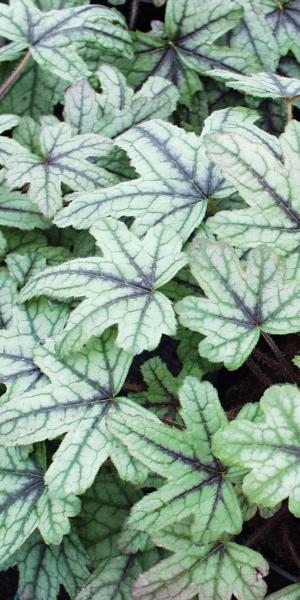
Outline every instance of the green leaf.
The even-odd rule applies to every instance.
[[[15,300],[17,293],[17,282],[10,275],[7,269],[1,268],[0,271],[0,285],[1,289],[0,302],[0,330],[2,335],[4,329],[10,328],[12,324],[13,314],[13,309]]]
[[[242,197],[250,208],[219,213],[209,220],[208,224],[212,232],[216,233],[218,237],[242,249],[248,249],[262,243],[275,247],[279,252],[284,254],[298,246],[300,239],[300,210],[297,177],[291,172],[287,146],[295,144],[294,131],[299,138],[300,125],[292,123],[286,130],[284,147],[286,152],[285,164],[279,161],[265,143],[254,143],[246,139],[242,133],[210,134],[204,138],[209,156],[220,168],[227,180],[235,186]]]
[[[27,457],[27,452],[23,449],[8,449],[0,448],[0,455],[1,459],[0,476],[1,485],[0,500],[0,562],[6,561],[26,540],[38,526],[47,544],[59,544],[64,534],[70,531],[69,517],[74,517],[80,510],[80,500],[74,496],[70,496],[64,500],[50,499],[47,488],[44,482],[44,474],[32,459]]]
[[[15,553],[11,559],[10,564],[17,566],[19,573],[18,594],[20,598],[33,598],[36,600],[56,600],[58,595],[61,584],[68,592],[72,597],[82,587],[85,581],[90,574],[86,566],[87,558],[86,553],[77,534],[71,531],[70,534],[64,537],[60,546],[54,545],[46,545],[42,538],[37,532],[33,533],[20,550]]]
[[[75,85],[67,89],[65,96],[64,116],[66,121],[70,124],[74,133],[96,133],[110,138],[114,138],[136,125],[152,118],[166,118],[175,110],[178,98],[178,92],[173,84],[160,77],[150,77],[138,92],[134,93],[132,89],[127,85],[125,77],[116,69],[108,65],[104,65],[99,68],[97,75],[101,85],[101,94],[97,94],[86,80],[82,80]]]
[[[107,154],[111,148],[109,140],[95,134],[83,134],[72,137],[70,126],[64,123],[60,123],[49,126],[45,125],[41,128],[39,140],[39,154],[34,154],[13,140],[9,140],[10,144],[17,145],[16,150],[3,159],[8,171],[6,179],[8,186],[14,188],[29,184],[28,197],[29,201],[38,205],[41,212],[47,217],[52,217],[63,204],[61,186],[62,182],[73,190],[81,190],[92,189],[114,182],[110,174],[87,159]],[[0,144],[0,148],[6,148],[7,144],[2,136]]]
[[[275,71],[277,67],[280,57],[278,45],[274,34],[261,6],[260,0],[239,0],[239,4],[243,7],[243,17],[240,25],[229,33],[229,46],[235,48],[242,48],[253,53],[261,67],[271,71]]]
[[[267,596],[266,600],[298,600],[300,592],[300,584],[295,584],[284,588],[281,590],[272,594]]]
[[[19,77],[1,100],[0,109],[0,113],[6,113],[11,112],[18,115],[28,115],[36,119],[42,115],[51,113],[55,105],[62,100],[66,82],[60,79],[55,75],[44,69],[33,60],[30,60],[22,72]],[[17,62],[7,63],[1,74],[1,85],[5,82],[10,75],[18,66]]]
[[[132,460],[124,448],[114,443],[112,437],[107,431],[107,424],[111,415],[116,410],[123,414],[123,419],[128,419],[139,410],[143,415],[143,410],[124,398],[116,398],[127,374],[133,357],[115,347],[115,335],[110,332],[100,339],[94,340],[81,352],[64,361],[56,357],[52,351],[43,346],[36,348],[34,358],[37,365],[50,378],[51,383],[22,396],[22,400],[19,404],[15,398],[3,405],[0,421],[0,429],[3,436],[3,443],[8,446],[26,444],[56,437],[67,432],[54,456],[45,478],[51,492],[57,498],[64,497],[71,493],[81,494],[91,485],[100,467],[110,455],[121,476],[139,482],[144,479],[147,473],[144,467]]]
[[[225,196],[228,192],[228,188],[219,172],[207,157],[202,139],[175,126],[159,120],[154,120],[134,127],[119,138],[117,144],[127,151],[134,167],[140,175],[138,179],[120,184],[102,191],[98,190],[93,193],[75,195],[74,199],[56,218],[56,224],[61,227],[72,225],[78,228],[88,228],[100,217],[110,215],[114,217],[129,216],[135,217],[133,231],[139,236],[144,235],[152,225],[163,223],[171,226],[185,240],[202,220],[205,214],[208,196]]]
[[[133,528],[153,534],[168,525],[193,515],[192,533],[193,539],[205,543],[218,539],[224,532],[237,533],[241,530],[242,523],[239,505],[232,486],[222,465],[214,457],[211,450],[211,436],[220,428],[225,426],[227,419],[219,402],[217,394],[212,385],[206,382],[201,384],[195,377],[187,377],[178,395],[182,406],[180,413],[187,427],[187,432],[165,426],[158,421],[150,421],[140,416],[125,421],[116,411],[107,426],[128,448],[130,452],[151,470],[168,479],[167,483],[155,492],[146,495],[133,509],[128,522]]]
[[[285,334],[299,331],[300,321],[300,306],[297,282],[286,283],[284,279],[284,262],[268,246],[259,246],[248,253],[245,264],[240,264],[236,252],[225,243],[211,242],[205,239],[196,239],[192,247],[190,261],[192,272],[207,296],[202,298],[191,296],[185,298],[175,306],[182,325],[207,336],[199,345],[199,354],[213,362],[223,361],[228,370],[235,370],[244,363],[256,345],[261,333],[278,334]]]
[[[22,194],[16,191],[14,192],[10,191],[2,185],[0,188],[0,225],[11,227],[17,227],[23,230],[31,230],[37,227],[43,229],[48,227],[49,223],[40,215],[39,211],[28,199],[25,194]]]
[[[133,34],[135,57],[134,63],[119,65],[125,68],[129,83],[135,86],[140,84],[153,74],[169,79],[177,85],[185,102],[189,102],[189,96],[199,89],[199,85],[195,79],[195,73],[204,74],[210,69],[217,68],[229,68],[238,72],[259,70],[259,66],[253,53],[241,48],[233,48],[215,43],[225,34],[239,24],[243,13],[237,2],[213,0],[203,5],[200,12],[197,0],[168,0],[166,9],[165,28],[149,34],[137,33]]]
[[[133,588],[133,599],[138,600],[166,600],[170,598],[176,598],[176,600],[190,600],[197,596],[206,600],[229,600],[233,597],[243,600],[261,600],[265,597],[266,585],[262,578],[268,574],[268,565],[261,555],[253,550],[230,541],[222,541],[209,545],[198,545],[191,543],[188,527],[175,528],[167,530],[154,537],[155,542],[175,553],[139,577]]]
[[[296,387],[290,384],[271,386],[263,395],[260,404],[265,418],[254,423],[240,419],[233,422],[222,432],[216,434],[213,445],[215,453],[227,464],[236,465],[249,469],[250,473],[244,477],[243,491],[250,500],[263,507],[272,507],[285,498],[289,498],[289,509],[295,516],[300,517],[299,486],[299,463],[298,458],[300,450],[298,423],[298,415],[300,408],[300,394]]]
[[[287,98],[292,99],[300,95],[300,80],[281,76],[271,73],[264,72],[247,75],[236,74],[231,71],[223,70],[214,70],[213,73],[215,77],[219,77],[225,81],[227,86],[250,95],[257,97],[278,99],[276,98]]]
[[[277,40],[281,55],[286,55],[291,50],[299,62],[300,58],[299,28],[300,0],[282,0],[274,2],[274,0],[261,0],[263,8],[267,15],[267,19],[272,29]]]
[[[158,289],[173,277],[186,261],[185,256],[180,252],[181,241],[171,229],[158,225],[149,230],[143,241],[138,240],[123,223],[106,218],[91,230],[103,252],[103,258],[92,258],[78,259],[50,269],[34,277],[24,289],[21,296],[22,300],[43,294],[55,298],[86,297],[72,313],[64,333],[56,342],[56,348],[63,354],[78,350],[94,335],[100,335],[111,325],[118,324],[119,333],[117,339],[117,345],[131,353],[138,353],[145,349],[153,349],[158,345],[162,334],[173,335],[176,329],[175,315],[170,301]]]
[[[87,77],[90,73],[86,65],[78,53],[78,49],[85,44],[102,51],[108,51],[115,55],[131,56],[130,40],[123,18],[119,13],[101,6],[81,6],[43,12],[38,9],[31,0],[11,0],[10,6],[1,5],[0,16],[0,32],[6,39],[21,43],[28,48],[34,60],[43,68],[49,70],[55,75],[73,83],[83,77]]]

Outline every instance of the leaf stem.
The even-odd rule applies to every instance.
[[[134,31],[136,23],[138,15],[139,8],[140,4],[140,0],[132,0],[131,4],[131,8],[129,24],[129,29]]]
[[[0,98],[2,98],[9,90],[18,78],[21,73],[29,61],[31,57],[31,56],[29,49],[17,67],[11,74],[7,80],[6,80],[0,88]]]
[[[246,362],[246,364],[251,372],[258,380],[262,385],[265,389],[265,387],[269,387],[273,384],[272,383],[271,379],[265,374],[259,366],[252,358],[248,358]]]
[[[267,343],[278,360],[280,365],[281,365],[289,379],[291,381],[294,383],[299,384],[299,380],[296,375],[294,371],[292,366],[284,355],[279,348],[272,337],[268,333],[262,332],[263,337]]]
[[[288,98],[286,99],[287,109],[287,114],[288,122],[290,122],[293,118],[293,98]]]

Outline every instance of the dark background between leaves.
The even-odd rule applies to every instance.
[[[270,563],[270,575],[266,578],[269,593],[273,592],[300,579],[300,520],[292,516],[289,512],[285,502],[281,509],[271,518],[266,520],[256,515],[245,525],[242,533],[237,540],[261,552]],[[246,365],[234,372],[230,372],[224,369],[215,374],[213,382],[217,388],[224,408],[231,419],[246,402],[257,402],[260,398],[264,391],[264,387],[249,370]],[[133,383],[141,383],[140,365],[152,356],[159,355],[167,364],[170,370],[175,374],[180,370],[180,363],[176,354],[177,342],[164,336],[160,345],[153,353],[145,352],[135,358],[134,364],[130,371],[128,380]],[[150,28],[150,22],[154,19],[164,20],[164,8],[155,8],[148,0],[141,0],[135,28],[147,32]],[[16,569],[11,569],[4,573],[0,573],[0,600],[14,600],[18,583],[18,573]],[[276,342],[287,357],[292,358],[299,349],[299,335],[290,335],[285,337],[277,336]],[[266,369],[273,383],[286,382],[279,372],[268,371],[268,366],[261,364],[262,368]],[[131,4],[129,0],[122,6],[117,7],[129,21]],[[61,588],[58,600],[70,600],[69,595]],[[262,341],[259,345],[260,349],[268,355],[269,350]],[[92,4],[101,4],[111,6],[104,0],[91,0]],[[294,116],[300,121],[300,111],[296,110]]]

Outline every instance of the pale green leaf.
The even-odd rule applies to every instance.
[[[300,321],[300,306],[297,282],[287,283],[284,278],[284,260],[279,258],[268,246],[259,246],[248,253],[245,264],[239,262],[238,257],[234,250],[226,244],[196,238],[192,247],[190,261],[192,272],[207,296],[202,298],[191,296],[185,298],[176,305],[176,309],[184,326],[208,336],[199,345],[199,354],[213,362],[223,361],[228,370],[237,369],[248,357],[257,343],[261,333],[278,334],[285,334],[299,331]]]
[[[276,98],[292,99],[300,95],[300,80],[292,78],[280,76],[272,73],[264,72],[247,75],[236,74],[231,71],[223,70],[214,70],[213,72],[214,76],[219,77],[225,81],[226,85],[244,93],[252,95],[256,97],[269,98],[278,99]]]
[[[195,377],[187,377],[179,393],[182,408],[180,412],[188,431],[183,431],[165,426],[158,421],[151,422],[141,416],[125,421],[116,411],[107,426],[128,448],[130,452],[151,470],[168,479],[167,483],[154,492],[145,496],[133,509],[128,522],[133,528],[153,534],[168,525],[193,515],[192,533],[194,540],[206,543],[217,539],[225,532],[238,533],[242,525],[239,505],[232,486],[222,465],[216,461],[212,453],[210,439],[214,432],[225,425],[227,420],[219,402],[215,389],[208,382],[200,383]]]
[[[265,419],[254,422],[239,419],[233,422],[223,431],[216,434],[213,446],[216,453],[225,463],[249,469],[250,473],[245,476],[243,486],[244,493],[250,500],[264,507],[272,507],[289,496],[289,510],[298,518],[300,514],[299,457],[300,447],[299,430],[300,394],[296,387],[290,384],[271,386],[265,393],[260,402]]]
[[[81,6],[43,12],[38,9],[31,0],[12,0],[9,6],[1,5],[0,16],[0,35],[11,41],[24,43],[29,50],[34,60],[45,69],[66,80],[73,82],[90,74],[88,68],[80,56],[78,51],[82,45],[86,44],[101,51],[108,51],[115,55],[123,55],[129,57],[131,53],[130,40],[124,21],[120,13],[108,9],[102,6]]]
[[[267,596],[266,600],[299,600],[300,594],[300,584],[295,584],[284,588],[281,590],[272,594]]]
[[[286,55],[291,50],[299,62],[300,58],[299,27],[300,4],[299,0],[261,0],[262,7],[266,13],[268,21],[273,31],[278,43],[281,55]]]
[[[102,191],[98,190],[93,193],[75,195],[74,199],[57,217],[55,222],[59,226],[73,225],[77,228],[88,228],[100,217],[110,215],[114,217],[129,216],[135,217],[133,231],[139,236],[144,235],[152,225],[163,223],[171,226],[185,240],[202,220],[205,214],[208,196],[228,195],[231,186],[226,185],[219,171],[207,157],[202,139],[175,126],[159,120],[154,120],[134,127],[119,138],[117,143],[127,152],[135,169],[140,175],[139,179],[119,184]]]
[[[16,191],[11,191],[1,185],[0,190],[0,225],[8,227],[17,227],[22,230],[31,230],[37,227],[43,229],[49,227],[49,222],[41,216],[39,211],[29,200],[26,195]]]
[[[242,249],[248,249],[262,243],[275,247],[282,254],[292,250],[300,243],[300,210],[299,197],[297,189],[298,183],[297,175],[291,174],[290,165],[287,159],[285,165],[278,159],[265,143],[255,143],[245,138],[242,132],[228,133],[223,134],[213,133],[204,138],[209,156],[220,168],[227,180],[234,185],[250,208],[227,212],[222,211],[209,220],[208,224],[212,232],[216,233],[218,237]],[[292,145],[295,139],[286,132],[285,137],[285,148],[289,139]],[[293,133],[293,129],[298,131],[297,126],[292,125],[288,131]]]
[[[35,276],[22,291],[22,300],[43,294],[55,298],[86,297],[72,313],[64,333],[56,342],[56,347],[63,355],[78,350],[94,335],[99,335],[113,324],[118,324],[117,344],[129,352],[138,353],[145,349],[154,349],[158,344],[163,333],[173,335],[176,330],[175,316],[170,300],[157,290],[173,277],[187,260],[181,251],[181,240],[171,229],[158,225],[149,230],[143,241],[138,240],[123,223],[108,218],[103,220],[91,230],[103,252],[103,258],[94,257],[74,260]]]

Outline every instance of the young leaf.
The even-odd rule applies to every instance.
[[[78,536],[76,533],[71,531],[69,535],[64,536],[61,545],[46,545],[38,532],[34,532],[18,551],[13,555],[10,561],[10,566],[17,565],[19,573],[18,595],[20,599],[34,598],[36,600],[57,600],[61,584],[72,597],[80,590],[90,573],[87,568],[87,556]]]
[[[183,431],[165,426],[157,421],[150,422],[141,416],[125,421],[116,411],[107,426],[128,448],[132,455],[140,460],[151,470],[168,479],[167,483],[155,492],[146,495],[133,509],[128,522],[133,528],[153,534],[168,525],[193,515],[192,533],[193,539],[202,543],[208,543],[217,539],[225,532],[237,533],[241,530],[242,522],[239,505],[233,488],[222,465],[214,457],[211,450],[211,437],[218,429],[223,428],[227,420],[213,386],[206,382],[201,384],[195,377],[187,377],[179,393],[182,408],[180,412],[188,431]]]
[[[264,414],[264,421],[260,420],[254,423],[240,419],[233,422],[223,431],[216,434],[213,445],[215,453],[226,463],[249,469],[250,473],[244,478],[243,491],[249,499],[264,507],[272,507],[282,500],[289,497],[289,509],[295,516],[300,517],[299,486],[299,465],[298,458],[300,450],[300,443],[298,425],[298,416],[300,408],[300,394],[296,387],[291,384],[271,386],[263,396],[260,402],[261,408]]]
[[[175,126],[158,120],[153,120],[133,128],[119,138],[117,144],[127,151],[134,167],[140,175],[138,179],[116,185],[105,190],[92,193],[75,195],[74,199],[56,218],[56,224],[61,227],[72,225],[78,228],[89,228],[100,217],[110,215],[114,217],[129,216],[135,217],[133,231],[139,236],[144,235],[151,226],[160,223],[171,226],[185,240],[202,220],[205,214],[208,196],[228,195],[229,190],[219,172],[207,157],[202,139]]]
[[[260,333],[285,334],[299,331],[300,319],[299,284],[284,282],[284,263],[268,246],[259,246],[248,253],[245,266],[240,264],[237,255],[233,249],[225,243],[211,242],[205,239],[196,238],[191,251],[190,263],[192,272],[208,298],[188,296],[175,306],[182,324],[207,336],[199,345],[199,353],[213,362],[223,361],[227,369],[232,370],[236,369],[248,358],[259,339]]]
[[[0,448],[0,455],[1,460],[0,473],[1,488],[0,499],[0,563],[5,561],[21,546],[38,526],[46,544],[59,544],[64,534],[70,531],[69,518],[76,516],[80,509],[79,499],[72,495],[62,500],[50,499],[47,488],[44,482],[44,474],[32,459],[27,457],[27,452],[23,449],[8,449]]]
[[[7,177],[7,184],[13,188],[29,184],[28,199],[39,206],[40,211],[47,217],[53,216],[62,205],[62,197],[61,184],[64,183],[74,190],[80,190],[93,189],[113,182],[110,174],[88,160],[88,158],[104,155],[110,151],[111,147],[109,140],[93,134],[85,134],[72,137],[71,129],[69,125],[62,123],[49,126],[45,125],[41,128],[39,141],[40,149],[39,154],[34,154],[13,140],[10,140],[10,145],[17,144],[17,155],[13,152],[3,159],[8,170]],[[2,136],[0,146],[6,148],[7,144]]]
[[[278,43],[281,55],[286,55],[291,50],[300,62],[299,24],[300,6],[300,0],[282,0],[278,1],[270,0],[262,0],[262,6],[266,13],[268,21],[273,31]]]
[[[97,75],[101,85],[101,94],[97,94],[86,80],[81,80],[74,86],[67,89],[65,96],[64,116],[66,121],[70,124],[74,133],[96,133],[110,138],[114,138],[129,129],[134,125],[141,123],[152,118],[166,118],[175,110],[179,94],[174,85],[163,78],[157,77],[150,77],[136,94],[127,84],[125,77],[116,69],[108,65],[104,65],[99,68]]]
[[[214,162],[219,166],[227,180],[234,185],[250,208],[239,210],[220,212],[209,220],[210,230],[221,238],[242,249],[248,249],[262,243],[275,247],[279,252],[284,254],[296,248],[300,240],[300,208],[296,177],[291,172],[287,158],[285,166],[277,159],[265,144],[251,142],[239,133],[210,134],[204,138],[208,153]],[[300,130],[299,125],[294,125],[296,131]],[[286,134],[286,143],[289,135]]]
[[[78,49],[85,44],[102,51],[108,51],[115,55],[122,55],[130,57],[131,53],[130,39],[123,19],[120,13],[101,6],[84,6],[67,8],[60,10],[52,10],[46,13],[39,10],[31,0],[11,0],[10,6],[1,5],[0,16],[0,35],[14,42],[21,42],[24,48],[28,48],[33,59],[45,69],[49,70],[57,76],[73,83],[83,77],[87,77],[90,73],[86,65],[78,53]]]
[[[117,323],[119,331],[117,339],[117,345],[131,353],[139,353],[145,349],[154,349],[158,344],[163,333],[170,335],[175,333],[176,325],[174,312],[170,300],[157,290],[173,277],[187,261],[181,250],[181,241],[171,229],[158,225],[149,230],[143,241],[138,240],[123,223],[108,218],[92,228],[92,232],[103,252],[103,258],[92,258],[78,259],[50,269],[32,278],[22,293],[22,300],[43,294],[56,298],[86,297],[72,313],[64,333],[56,342],[57,349],[64,355],[79,350],[93,335],[100,335],[110,326]]]
[[[133,35],[135,55],[134,63],[128,66],[129,83],[133,85],[139,85],[148,77],[153,74],[161,76],[171,80],[178,86],[184,101],[188,102],[190,96],[200,87],[195,80],[195,73],[205,74],[211,68],[230,68],[237,72],[258,70],[259,66],[253,53],[243,49],[230,48],[216,43],[223,35],[238,25],[243,13],[238,3],[229,1],[212,0],[208,3],[203,4],[201,11],[197,0],[168,0],[166,9],[165,26],[163,30],[149,34],[137,33]]]
[[[116,398],[126,376],[133,357],[115,347],[115,335],[110,332],[98,340],[92,341],[81,353],[63,361],[56,357],[51,351],[42,346],[36,349],[35,361],[43,372],[50,378],[52,383],[27,394],[22,394],[22,402],[18,403],[15,399],[5,404],[1,412],[0,425],[1,434],[5,445],[18,445],[54,438],[62,434],[67,433],[53,458],[53,462],[44,477],[51,491],[56,497],[65,497],[70,493],[81,494],[91,485],[100,467],[109,456],[115,463],[122,477],[141,482],[147,474],[145,468],[133,461],[124,448],[114,444],[111,436],[107,431],[107,424],[112,414],[116,409],[123,413],[123,419],[130,419],[131,413],[144,410],[124,398]]]
[[[213,72],[214,76],[223,79],[229,87],[256,97],[269,98],[287,98],[292,99],[300,95],[300,80],[281,76],[271,73],[264,72],[247,75],[236,74],[231,71],[223,70],[214,70]]]
[[[262,578],[268,574],[268,565],[261,555],[251,549],[231,541],[221,541],[214,544],[206,545],[193,544],[190,539],[188,527],[178,527],[167,530],[154,537],[155,542],[174,553],[137,579],[133,589],[133,600],[166,600],[170,598],[176,598],[176,600],[190,600],[197,596],[206,600],[230,600],[234,597],[240,600],[261,600],[265,597],[266,585]]]

